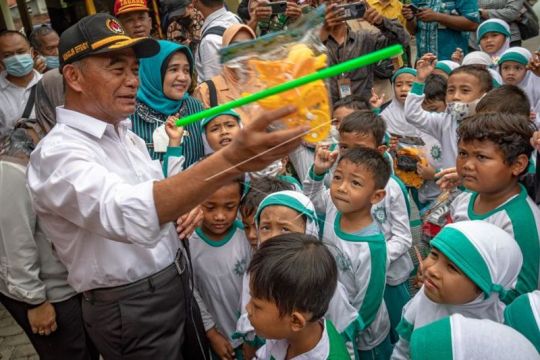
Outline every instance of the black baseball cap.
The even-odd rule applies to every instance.
[[[160,5],[161,11],[163,16],[167,15],[169,20],[172,20],[176,18],[184,16],[186,13],[186,9],[189,4],[191,4],[192,0],[161,0]]]
[[[65,65],[92,55],[105,53],[127,48],[133,48],[137,58],[142,58],[154,56],[159,52],[160,48],[159,43],[155,40],[147,37],[137,38],[132,38],[128,36],[118,20],[114,17],[105,13],[99,13],[94,15],[86,16],[78,22],[64,31],[61,36],[59,44],[60,64],[60,71]]]

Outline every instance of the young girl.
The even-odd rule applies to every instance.
[[[304,194],[294,191],[286,190],[273,193],[265,197],[260,204],[255,215],[255,223],[258,230],[258,246],[276,236],[288,233],[301,233],[319,238],[319,231],[314,207],[310,200]],[[356,309],[349,304],[343,285],[339,281],[325,317],[332,321],[339,333],[350,343],[354,340],[354,331],[357,326],[356,322],[358,318]],[[255,336],[253,327],[247,317],[247,312],[245,306],[250,301],[249,288],[249,275],[245,274],[243,282],[242,303],[242,312],[237,324],[237,332],[234,337],[242,337],[249,345],[256,346],[258,342]]]
[[[240,223],[236,220],[242,192],[241,181],[237,180],[226,184],[206,200],[202,205],[204,217],[202,226],[198,228],[189,240],[195,284],[205,304],[216,323],[216,327],[206,331],[213,350],[220,358],[227,358],[232,357],[241,344],[241,340],[231,338],[235,329],[237,316],[240,312],[240,299],[242,287],[242,279],[251,257],[251,248]]]
[[[510,46],[510,38],[511,34],[509,25],[505,21],[495,18],[491,18],[480,24],[477,30],[477,37],[479,45],[482,51],[486,53],[491,57],[492,61],[491,67],[496,67],[498,60],[504,51],[506,51]]]
[[[499,360],[518,359],[540,359],[531,343],[524,337],[516,331],[508,327],[490,320],[483,320],[467,318],[459,314],[455,314],[432,323],[414,331],[411,340],[411,359],[416,360],[456,360],[479,359]]]
[[[492,78],[485,68],[473,65],[462,66],[452,71],[448,81],[446,98],[447,104],[447,109],[445,113],[434,113],[423,110],[425,79],[434,70],[436,57],[432,54],[427,54],[417,63],[417,77],[405,102],[405,117],[408,122],[439,141],[441,145],[441,165],[445,168],[454,167],[457,154],[457,137],[456,132],[458,125],[463,118],[474,113],[476,105],[483,95],[493,88]]]
[[[430,255],[420,264],[423,275],[423,287],[405,307],[399,329],[400,339],[393,350],[392,359],[409,359],[409,343],[413,330],[449,315],[458,313],[472,318],[493,320],[502,323],[504,305],[498,297],[503,295],[515,284],[523,259],[519,248],[514,239],[503,230],[494,225],[480,221],[468,221],[448,225],[431,241],[432,249]]]
[[[446,79],[450,76],[451,72],[460,66],[460,64],[456,62],[449,60],[444,60],[440,61],[437,61],[435,68],[433,72],[435,74],[440,75],[446,78]]]
[[[529,50],[521,47],[512,47],[503,53],[499,61],[499,70],[505,84],[514,85],[522,89],[527,95],[529,99],[531,107],[531,111],[537,114],[537,119],[540,112],[540,78],[526,68],[527,67],[532,57],[532,55]]]

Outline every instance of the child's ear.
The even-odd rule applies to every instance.
[[[382,154],[383,154],[387,151],[388,147],[385,145],[383,144],[379,146],[378,145],[377,150]]]
[[[513,175],[517,177],[518,176],[525,171],[525,170],[528,166],[529,162],[529,158],[524,154],[520,154],[522,155],[519,155],[511,166],[512,172]]]
[[[291,314],[290,319],[290,326],[292,331],[295,332],[301,331],[306,325],[307,321],[305,317],[301,312],[296,312],[296,311]]]
[[[371,197],[371,203],[372,205],[377,203],[381,201],[385,196],[386,195],[386,191],[383,189],[379,189],[374,192]]]

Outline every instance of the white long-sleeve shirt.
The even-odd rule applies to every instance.
[[[119,123],[116,130],[112,125],[86,115],[59,107],[57,111],[57,124],[39,144],[32,154],[27,174],[28,184],[33,200],[35,209],[40,218],[43,230],[54,245],[60,259],[68,268],[68,283],[79,292],[91,289],[124,285],[152,275],[173,263],[179,244],[174,225],[170,223],[160,226],[153,198],[153,181],[163,179],[162,169],[158,160],[151,160],[143,140],[129,130],[131,122],[127,119]]]
[[[457,133],[458,123],[446,112],[442,113],[430,112],[423,110],[422,105],[425,97],[424,92],[424,84],[414,82],[412,88],[407,97],[405,103],[405,117],[407,122],[415,126],[421,131],[433,137],[440,142],[442,155],[441,158],[441,163],[444,168],[455,167],[457,155]]]

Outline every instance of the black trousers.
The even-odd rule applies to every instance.
[[[188,271],[184,265],[180,275],[176,265],[173,264],[165,269],[149,277],[127,285],[111,288],[94,290],[83,293],[83,315],[85,326],[92,339],[105,360],[121,359],[126,360],[148,359],[152,360],[165,359],[183,360],[182,347],[185,340],[185,332],[186,326],[191,329],[186,306],[191,296],[188,286]],[[201,341],[206,341],[204,332]],[[205,342],[201,347],[207,347]]]
[[[68,359],[79,360],[97,360],[99,357],[97,351],[86,334],[84,329],[81,311],[81,299],[79,295],[73,297],[67,300],[53,304],[56,314],[57,330],[47,336],[37,334],[33,334],[27,316],[27,304],[10,298],[0,294],[0,301],[24,331],[42,360],[49,360]]]

